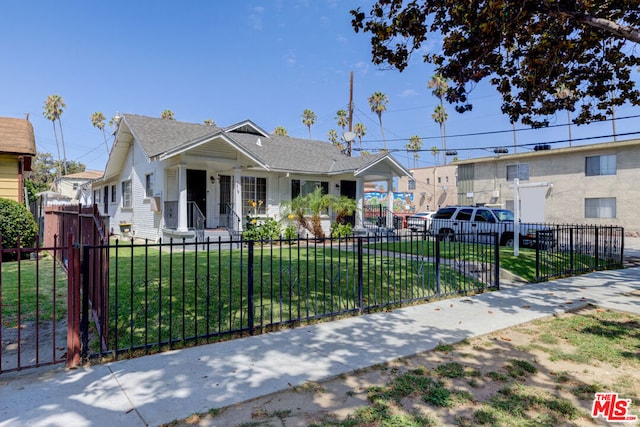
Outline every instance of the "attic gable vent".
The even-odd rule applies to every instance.
[[[262,143],[260,138],[258,138],[256,144],[256,145],[261,146],[262,146]]]

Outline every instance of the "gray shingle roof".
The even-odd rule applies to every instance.
[[[307,173],[336,173],[356,170],[360,167],[383,156],[379,155],[359,157],[349,157],[341,153],[340,149],[327,142],[272,135],[268,138],[260,137],[261,146],[257,144],[258,137],[254,135],[230,132],[228,136],[245,150],[261,160],[268,165],[270,169]]]
[[[154,157],[207,138],[224,134],[241,149],[266,165],[271,170],[276,170],[306,173],[332,174],[344,172],[351,172],[375,162],[387,154],[383,153],[359,157],[349,157],[341,153],[340,149],[327,142],[272,135],[266,137],[238,131],[225,131],[219,127],[175,121],[130,114],[125,114],[124,120],[149,157]],[[256,144],[260,138],[260,145]]]
[[[173,149],[197,140],[220,131],[219,127],[201,124],[197,124],[131,114],[124,114],[123,119],[150,158],[164,153]]]

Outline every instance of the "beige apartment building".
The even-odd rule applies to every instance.
[[[538,222],[615,225],[624,227],[626,232],[635,234],[640,233],[640,139],[611,142],[555,149],[550,149],[459,161],[455,162],[458,168],[457,204],[464,205],[482,204],[502,207],[513,210],[514,204],[514,177],[519,179],[519,193],[521,217],[523,222]]]
[[[398,183],[398,191],[413,193],[413,201],[411,204],[411,210],[415,212],[435,211],[440,207],[457,204],[458,200],[457,179],[457,166],[453,165],[439,166],[409,169],[413,176],[412,178],[404,177],[399,178]]]

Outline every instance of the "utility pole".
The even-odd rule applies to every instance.
[[[348,132],[352,132],[353,110],[353,71],[351,71],[350,74],[350,92],[349,103],[348,124]]]

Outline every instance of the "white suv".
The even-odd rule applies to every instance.
[[[438,210],[432,217],[431,225],[433,234],[441,240],[453,241],[458,240],[471,240],[479,242],[490,243],[492,238],[491,233],[497,233],[499,245],[512,247],[514,243],[514,214],[509,210],[476,206],[450,206]],[[538,246],[545,247],[553,246],[553,234],[548,226],[540,224],[531,224],[521,223],[519,227],[520,245],[524,247],[536,247],[536,231],[545,231],[538,236],[542,240]]]

